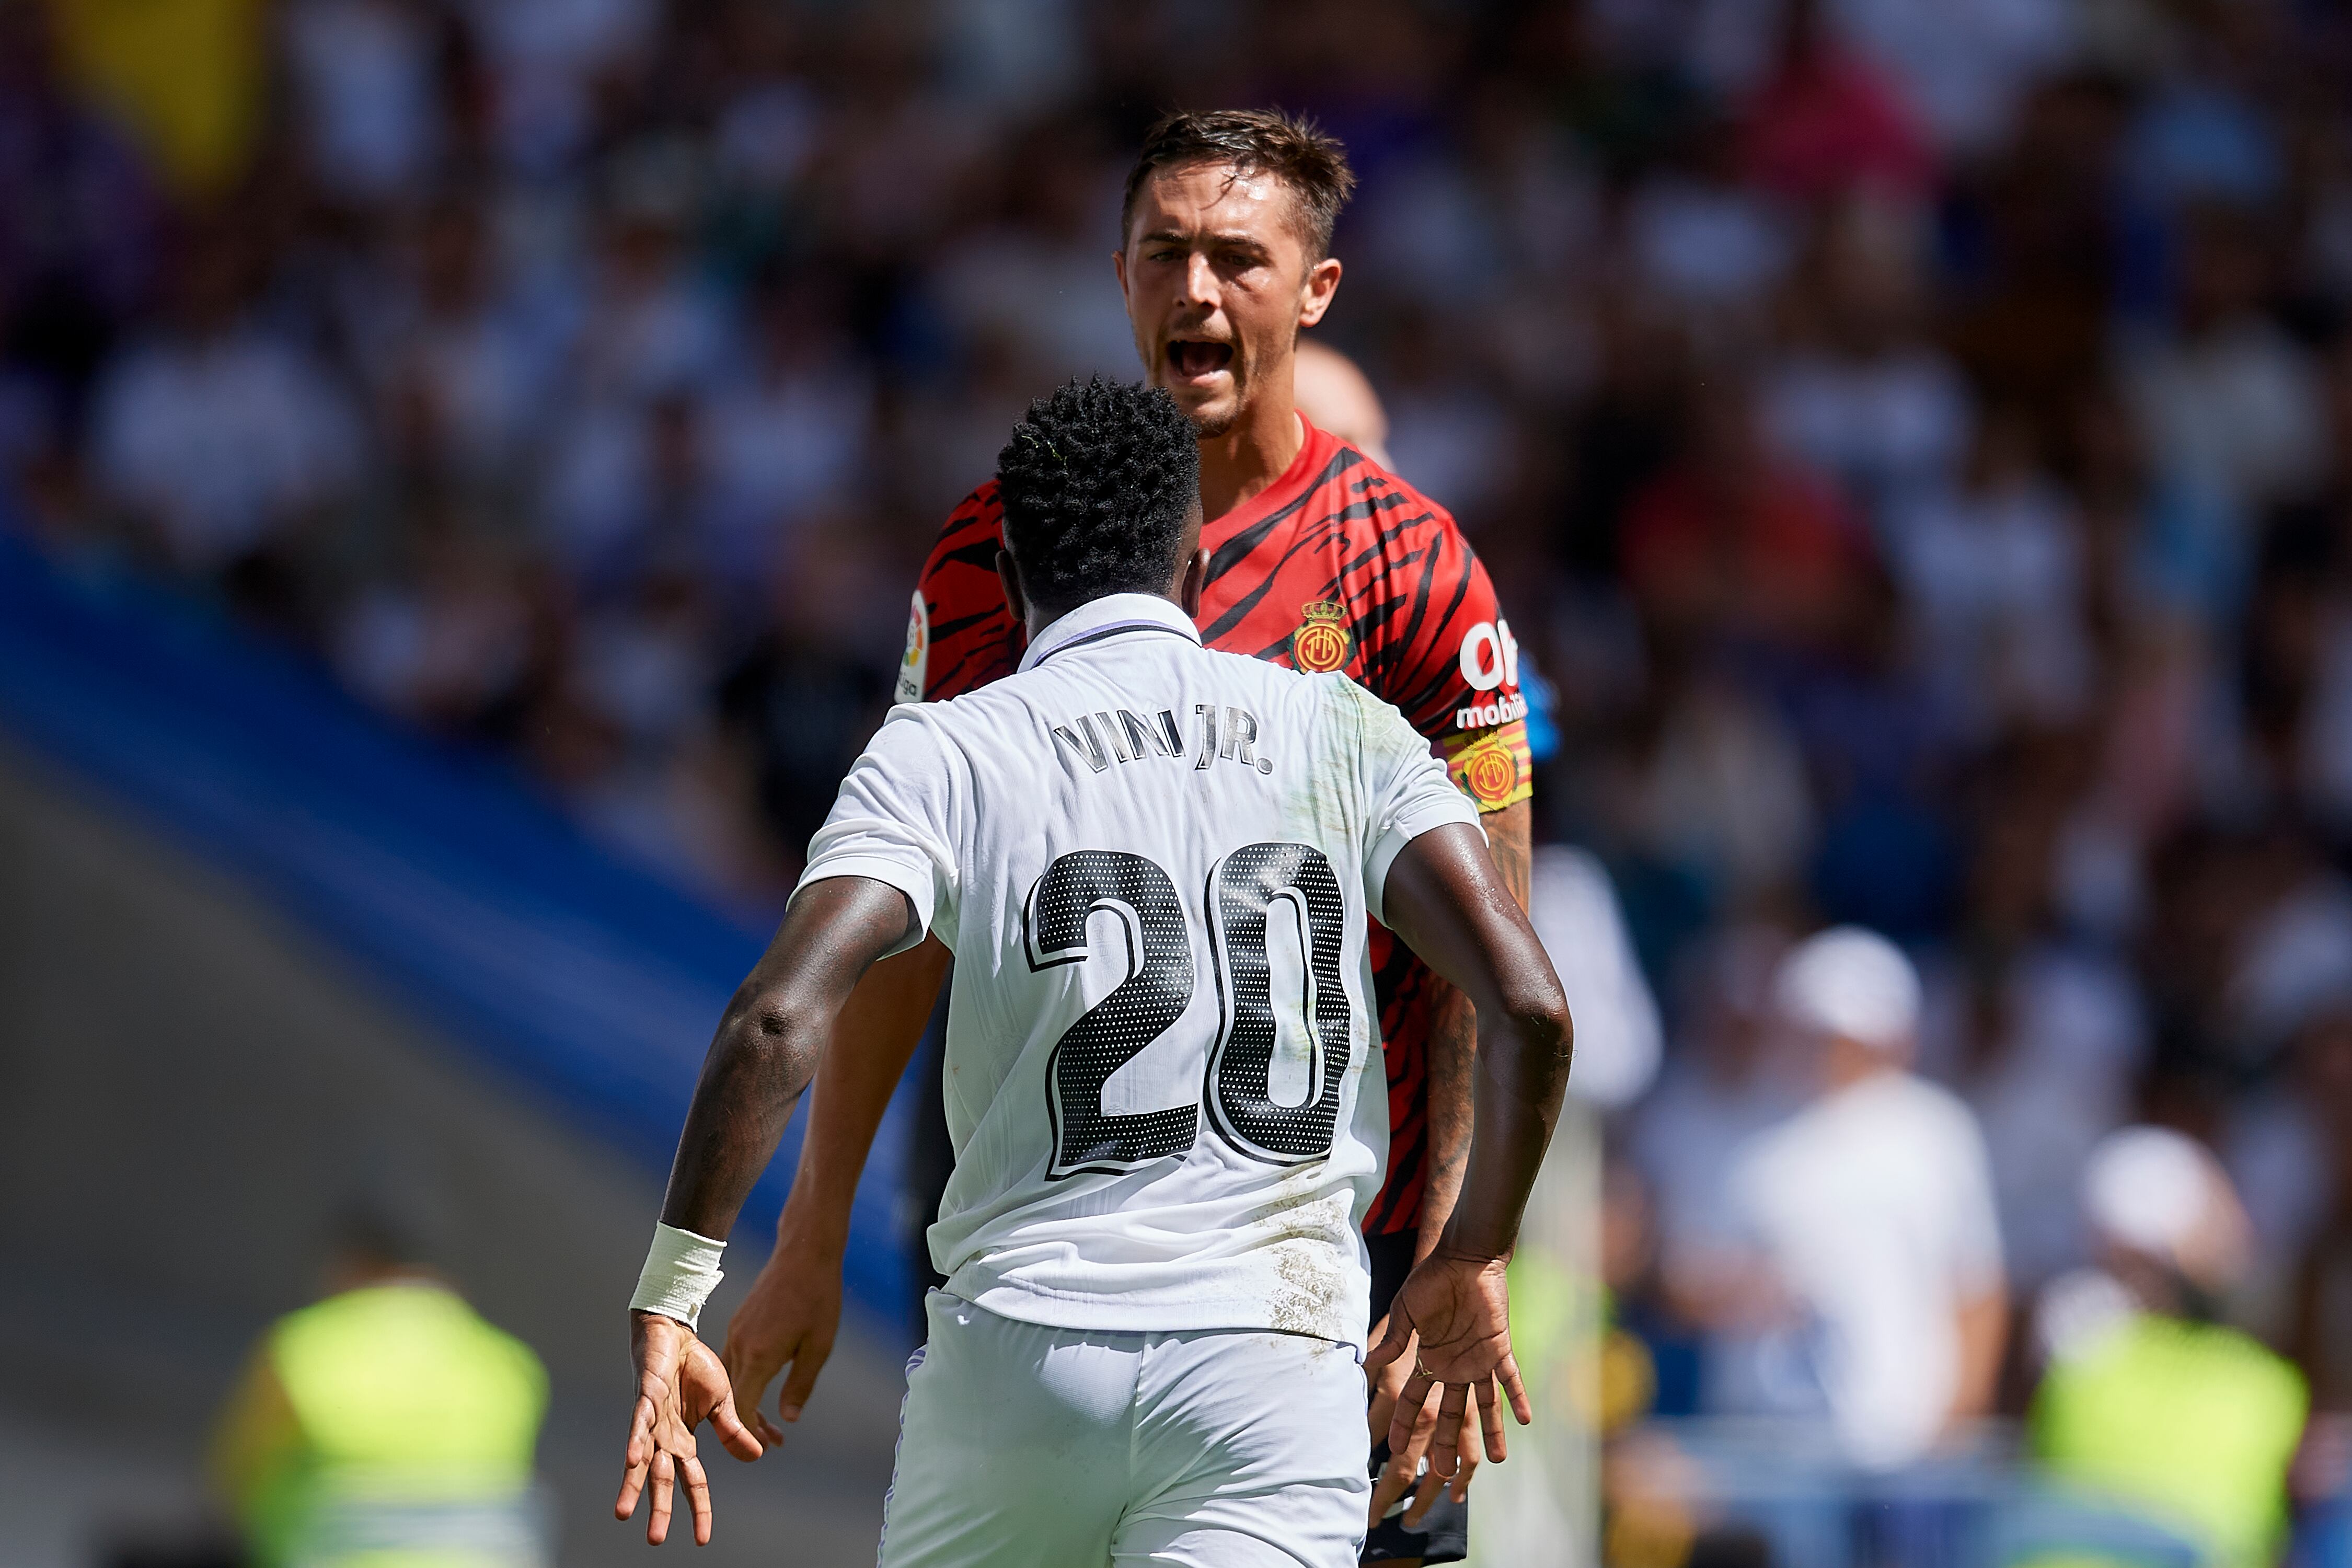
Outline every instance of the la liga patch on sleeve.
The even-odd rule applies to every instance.
[[[919,702],[924,700],[930,638],[929,618],[926,600],[919,586],[913,594],[906,646],[894,691],[894,700],[898,702]]]
[[[1457,787],[1486,814],[1498,811],[1532,797],[1532,763],[1524,722],[1516,721],[1497,728],[1448,737],[1441,744],[1448,764],[1448,772]]]

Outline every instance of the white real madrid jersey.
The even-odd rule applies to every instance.
[[[956,957],[946,1044],[945,1101],[957,1164],[928,1240],[952,1292],[1003,1317],[1060,1326],[1124,1331],[1266,1329],[1362,1343],[1370,1290],[1358,1227],[1385,1162],[1388,1105],[1365,933],[1393,857],[1419,833],[1478,816],[1402,714],[1339,675],[1310,676],[1204,647],[1180,608],[1151,595],[1097,599],[1044,630],[1014,675],[946,703],[897,706],[845,780],[802,882],[854,874],[897,886]]]

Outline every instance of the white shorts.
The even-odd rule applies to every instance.
[[[936,1289],[928,1299],[929,1341],[911,1363],[894,1479],[886,1505],[881,1568],[1102,1568],[1149,1563],[1205,1568],[1354,1568],[1365,1531],[1369,1493],[1365,1379],[1353,1347],[1297,1335],[1240,1331],[1151,1333],[1091,1331],[1012,1321]]]

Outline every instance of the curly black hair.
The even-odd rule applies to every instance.
[[[1063,611],[1115,592],[1164,592],[1177,572],[1186,515],[1197,498],[1199,461],[1194,427],[1167,391],[1108,380],[1071,381],[1033,403],[998,457],[997,474],[1005,542],[1018,566],[1024,591],[1041,605]]]

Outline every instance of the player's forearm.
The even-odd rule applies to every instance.
[[[1458,1200],[1466,1173],[1473,1129],[1478,1015],[1462,991],[1441,980],[1434,982],[1430,1032],[1425,1049],[1426,1117],[1425,1174],[1415,1257],[1425,1257],[1438,1244]],[[1523,910],[1530,900],[1531,809],[1522,802],[1486,816],[1482,822],[1496,868]]]
[[[1532,867],[1532,802],[1525,800],[1482,817],[1481,825],[1486,835],[1489,853],[1503,880],[1523,910],[1530,908]]]
[[[1472,1145],[1462,1191],[1440,1245],[1454,1254],[1494,1258],[1505,1256],[1513,1248],[1527,1200],[1534,1185],[1559,1117],[1572,1054],[1572,1027],[1566,1005],[1553,981],[1551,997],[1541,996],[1542,986],[1530,984],[1524,997],[1488,1022],[1482,1013]]]
[[[1424,1176],[1415,1258],[1427,1256],[1438,1243],[1458,1199],[1466,1172],[1473,1131],[1477,1019],[1475,1007],[1458,988],[1433,978],[1429,1035],[1424,1050],[1425,1105]]]
[[[666,1225],[723,1241],[754,1182],[771,1157],[794,1103],[813,1076],[837,1012],[877,956],[902,938],[908,919],[905,897],[882,882],[842,877],[815,884],[796,896],[766,954],[731,999],[707,1056],[675,1158],[661,1216]]]
[[[912,950],[878,963],[861,979],[842,1008],[815,1074],[806,1132],[794,1180],[779,1223],[777,1247],[837,1259],[845,1249],[856,1188],[877,1132],[929,1018],[950,958],[945,948],[934,938]]]
[[[1440,1245],[1450,1252],[1496,1258],[1507,1255],[1559,1113],[1570,1060],[1573,1034],[1565,994],[1546,952],[1484,842],[1464,826],[1433,829],[1412,841],[1391,865],[1384,895],[1385,918],[1420,957],[1469,996],[1478,1018],[1471,1148],[1463,1189]]]

